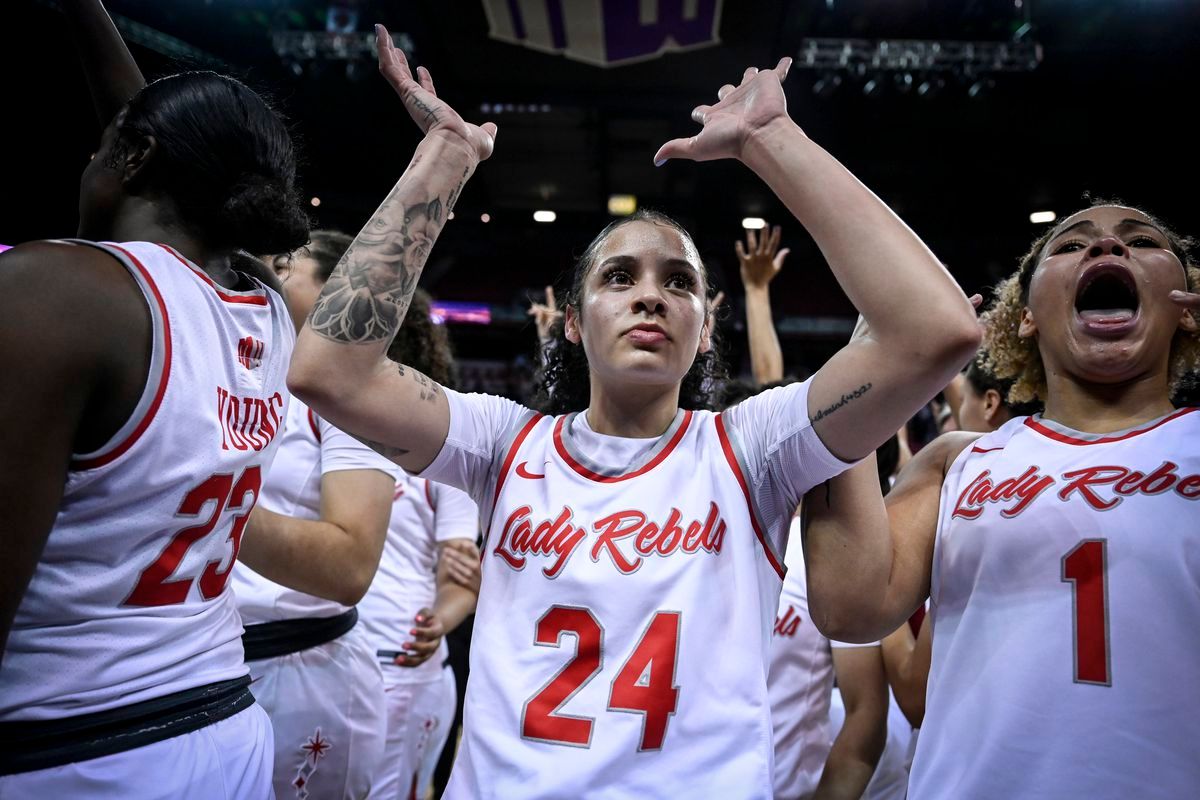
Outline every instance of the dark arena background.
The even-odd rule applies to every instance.
[[[415,63],[429,67],[442,94],[470,120],[500,125],[496,154],[469,184],[421,280],[439,300],[474,304],[451,328],[466,387],[513,393],[535,344],[532,325],[525,311],[609,219],[609,197],[622,194],[678,217],[692,232],[730,306],[724,317],[732,369],[748,370],[734,245],[746,217],[783,225],[782,243],[793,251],[771,293],[789,372],[808,372],[845,341],[853,313],[807,236],[761,182],[739,165],[674,162],[656,170],[650,159],[661,142],[694,131],[688,112],[749,64],[769,66],[786,54],[797,59],[786,86],[791,116],[895,209],[941,257],[968,293],[983,290],[1012,268],[1041,226],[1029,221],[1035,211],[1066,213],[1080,205],[1083,192],[1144,205],[1187,234],[1197,230],[1194,113],[1200,4],[1186,0],[795,0],[661,1],[661,18],[680,20],[621,34],[621,7],[638,3],[522,3],[491,0],[112,0],[107,4],[148,77],[197,66],[235,74],[271,96],[291,122],[302,149],[302,181],[316,226],[356,232],[405,166],[417,141],[415,129],[374,67],[370,24],[384,22]],[[0,229],[3,244],[74,234],[77,178],[99,137],[80,68],[50,0],[6,1],[2,20],[6,158]],[[608,13],[609,41],[571,41],[567,33],[601,23]],[[546,7],[515,22],[511,9]],[[553,211],[553,223],[534,222],[538,210]]]
[[[466,386],[504,392],[515,356],[518,374],[534,347],[533,326],[524,312],[609,218],[608,199],[622,193],[679,218],[692,232],[729,301],[727,346],[732,368],[746,368],[734,245],[746,216],[781,225],[792,254],[773,289],[775,313],[791,372],[818,367],[846,337],[852,312],[804,231],[760,182],[739,164],[651,163],[658,144],[695,130],[687,113],[749,64],[768,66],[786,54],[797,60],[785,87],[793,119],[887,201],[940,256],[968,292],[983,290],[1011,269],[1038,229],[1031,212],[1073,210],[1085,192],[1144,205],[1184,231],[1195,229],[1198,169],[1193,122],[1200,4],[1186,0],[850,0],[662,2],[664,14],[709,13],[710,29],[679,23],[699,43],[672,49],[666,29],[590,51],[564,38],[572,12],[587,20],[603,2],[547,2],[569,14],[541,36],[528,19],[527,46],[512,35],[508,1],[113,0],[107,4],[148,77],[195,65],[235,74],[274,97],[302,144],[302,179],[317,225],[355,232],[404,167],[416,142],[415,131],[374,67],[370,24],[386,23],[416,64],[429,67],[442,93],[472,121],[495,120],[500,128],[496,154],[469,185],[421,280],[439,300],[484,304],[486,324],[450,323]],[[7,170],[0,217],[0,243],[72,235],[76,221],[74,187],[99,135],[81,73],[52,1],[15,0],[4,10]],[[554,211],[553,223],[534,222],[538,210]],[[973,42],[977,56],[965,59],[960,49]]]

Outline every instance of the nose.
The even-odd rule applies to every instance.
[[[639,286],[632,299],[632,311],[636,314],[646,314],[656,316],[663,316],[666,311],[666,303],[657,287],[648,282]]]
[[[1105,235],[1094,243],[1088,248],[1087,255],[1089,259],[1093,259],[1108,255],[1122,257],[1128,254],[1128,250],[1122,241],[1118,238],[1112,235]]]

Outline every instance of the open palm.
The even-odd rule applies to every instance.
[[[747,68],[738,86],[727,84],[718,91],[718,102],[714,105],[700,105],[692,111],[691,118],[704,127],[694,137],[671,140],[662,146],[654,158],[656,165],[670,158],[684,158],[696,161],[705,161],[726,158],[739,158],[747,141],[757,132],[776,120],[787,117],[786,100],[782,85],[791,64],[791,59],[785,57],[772,69],[761,71],[754,67]]]

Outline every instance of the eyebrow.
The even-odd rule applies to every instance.
[[[600,263],[597,267],[598,270],[611,266],[629,266],[638,264],[638,259],[630,255],[623,254],[611,256]],[[685,259],[671,258],[662,262],[665,267],[676,269],[686,269],[698,273],[700,271],[698,267]]]
[[[1148,221],[1126,218],[1121,221],[1115,228],[1121,230],[1127,229],[1132,227],[1149,228],[1155,231],[1165,237],[1166,235],[1159,227]],[[1089,227],[1096,230],[1098,228],[1092,220],[1084,219],[1069,226],[1051,237],[1050,241],[1056,240],[1076,229],[1082,227]]]

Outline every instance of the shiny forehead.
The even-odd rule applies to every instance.
[[[601,243],[595,254],[594,264],[598,265],[616,257],[636,258],[650,256],[657,260],[680,261],[685,262],[698,272],[703,274],[702,264],[697,248],[689,235],[672,225],[646,220],[638,220],[613,228]]]
[[[1103,205],[1084,209],[1063,220],[1054,230],[1050,237],[1051,241],[1060,237],[1069,231],[1090,225],[1095,227],[1146,226],[1161,231],[1156,223],[1143,212],[1136,209],[1117,205]]]

